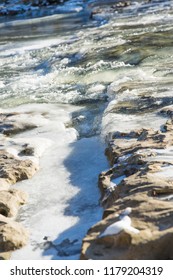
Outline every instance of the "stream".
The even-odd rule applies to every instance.
[[[14,186],[27,192],[29,196],[28,204],[22,207],[17,218],[30,232],[30,240],[27,246],[13,253],[11,258],[15,260],[28,259],[79,259],[82,240],[90,227],[102,218],[102,209],[99,204],[100,193],[97,185],[99,172],[108,169],[108,163],[104,153],[107,141],[112,132],[117,130],[128,131],[135,128],[146,127],[158,128],[165,122],[165,118],[159,114],[159,110],[165,106],[173,104],[173,1],[135,1],[123,8],[117,7],[112,3],[117,1],[74,1],[70,0],[59,6],[48,9],[47,14],[41,13],[37,16],[29,17],[25,16],[0,18],[0,96],[1,112],[20,112],[19,116],[36,125],[35,129],[18,134],[14,138],[15,143],[27,142],[33,144],[37,151],[40,158],[40,169],[32,179],[18,183]],[[26,113],[32,111],[32,117]],[[92,8],[95,12],[91,15]]]

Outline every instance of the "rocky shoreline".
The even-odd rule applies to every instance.
[[[124,45],[110,47],[111,34],[118,38],[117,34],[111,33],[107,45],[111,50],[105,54],[106,58],[110,52],[110,60],[115,59],[128,63],[129,67],[127,81],[123,80],[127,70],[122,75],[122,87],[118,87],[117,80],[112,86],[107,84],[101,86],[104,90],[109,101],[102,120],[102,130],[105,137],[109,137],[108,146],[105,152],[111,167],[100,174],[98,182],[101,194],[100,203],[104,210],[102,221],[91,227],[83,241],[80,258],[82,260],[109,259],[172,259],[173,211],[172,201],[173,197],[173,162],[172,158],[173,132],[173,106],[163,107],[172,103],[172,92],[169,87],[172,83],[172,65],[170,60],[165,63],[165,58],[162,53],[158,53],[159,59],[158,66],[153,62],[153,68],[148,76],[143,77],[147,72],[137,68],[140,78],[134,79],[133,69],[145,60],[149,59],[149,62],[144,62],[144,67],[150,68],[150,58],[155,55],[154,45],[165,53],[169,52],[167,47],[172,45],[168,39],[171,35],[171,29],[160,35],[159,31],[151,32],[146,35],[140,32],[144,26],[149,27],[142,18],[142,24],[133,22],[139,35],[129,36],[131,26],[124,27],[120,21],[119,34],[122,34],[122,30],[127,31]],[[57,201],[68,197],[69,193],[77,194],[77,190],[72,190],[70,175],[75,171],[71,168],[71,174],[67,174],[69,170],[64,168],[64,161],[67,160],[66,165],[69,167],[67,146],[69,148],[71,142],[76,141],[76,130],[72,132],[74,137],[64,135],[69,128],[80,127],[84,130],[82,137],[89,137],[100,133],[97,121],[93,129],[86,129],[85,114],[77,115],[66,121],[64,114],[56,115],[59,109],[55,108],[56,114],[52,114],[51,122],[47,118],[49,108],[44,111],[38,111],[31,106],[29,111],[20,112],[14,110],[10,112],[2,111],[0,117],[0,259],[9,259],[12,252],[28,244],[29,233],[17,220],[22,206],[27,203],[28,195],[17,187],[15,183],[31,178],[39,169],[39,159],[43,150],[52,142],[61,142],[56,140],[62,139],[68,145],[64,146],[53,147],[48,161],[52,161],[51,155],[55,154],[54,163],[46,168],[53,172],[45,174],[40,184],[40,188],[36,190],[35,204],[42,204],[40,214],[36,216],[36,225],[38,219],[43,226],[41,233],[35,240],[36,248],[43,247],[41,258],[51,246],[63,257],[68,255],[66,250],[71,250],[71,246],[77,247],[70,254],[74,257],[74,251],[79,251],[78,239],[65,239],[61,242],[49,238],[49,232],[57,226],[52,217],[59,219],[57,215]],[[104,5],[99,5],[100,1],[95,1],[88,13],[88,18],[95,19],[117,13],[123,10],[130,14],[134,9],[137,13],[151,5],[157,5],[159,1],[108,1],[116,4]],[[8,1],[7,11],[1,5],[0,15],[5,17],[18,15],[31,17],[32,11],[36,10],[35,17],[40,7],[52,4],[54,5],[54,1],[34,1],[34,5],[30,6],[29,1],[16,0],[12,11],[10,7],[12,1]],[[82,55],[75,50],[63,54],[60,47],[57,65],[54,59],[40,58],[37,69],[42,68],[44,77],[46,65],[48,65],[48,71],[52,72],[51,63],[57,67],[61,60],[65,60],[62,69],[68,68],[74,57],[80,60]],[[55,173],[60,183],[60,189],[64,189],[66,182],[69,187],[61,196],[54,181],[55,189],[51,189],[45,178],[54,177]],[[82,208],[83,212],[89,207],[93,210],[98,200],[93,204],[86,204],[74,212],[66,211],[66,215],[71,215],[71,219],[80,217]],[[144,128],[144,123],[165,118],[169,118],[158,130],[151,128]],[[58,80],[56,75],[51,79],[51,74],[43,84],[42,76],[33,92],[37,91],[43,85],[50,87],[49,81]],[[142,122],[135,121],[137,129],[132,129],[131,116],[135,118],[139,114]],[[47,203],[55,202],[48,216],[44,213]],[[49,132],[50,122],[52,131],[56,134],[51,138],[41,138]],[[48,225],[49,231],[43,233],[47,221],[51,216],[52,228]],[[46,124],[38,132],[37,119]],[[66,228],[72,228],[76,221],[70,225],[68,220],[66,227],[60,234],[64,235]],[[43,193],[42,181],[46,181],[47,192]],[[64,213],[66,209],[66,201],[65,206],[59,205],[59,211]],[[44,148],[38,151],[38,147],[40,138],[43,143]],[[97,38],[104,46],[104,33],[104,29],[102,36]],[[59,170],[65,175],[64,180],[56,174]],[[88,61],[92,60],[95,55],[96,46],[92,55],[87,57]],[[31,204],[32,211],[27,216],[29,221],[35,210]],[[81,156],[80,151],[76,148],[74,157]],[[148,80],[151,75],[156,75],[157,79]],[[92,168],[85,157],[82,161]],[[129,124],[132,130],[123,132]],[[32,226],[27,221],[26,226],[33,231]],[[61,164],[57,165],[57,158],[61,158]],[[32,139],[22,137],[20,134],[30,137],[29,131]],[[56,188],[58,199],[54,199]],[[91,98],[91,104],[98,101]],[[42,203],[44,195],[48,200]],[[82,101],[85,92],[82,88]],[[41,104],[43,99],[36,98]],[[87,197],[90,201],[90,195],[86,192]],[[32,133],[35,129],[35,140]],[[135,3],[143,3],[138,7]],[[99,54],[102,58],[104,50]],[[53,196],[47,198],[49,192]],[[26,9],[21,4],[25,2]],[[15,84],[14,90],[18,96]],[[67,204],[70,205],[70,196]],[[92,146],[87,149],[94,150]],[[6,86],[2,81],[2,87]],[[54,88],[50,88],[51,94]],[[118,130],[122,125],[122,131]],[[63,88],[62,94],[66,93]],[[41,136],[38,141],[37,135]],[[69,53],[73,55],[68,58]],[[110,77],[110,72],[106,75]],[[57,100],[52,100],[57,104]],[[114,127],[118,127],[116,132]],[[62,153],[58,154],[61,149]],[[94,147],[98,147],[98,143]],[[49,245],[48,249],[45,245]]]
[[[117,131],[111,134],[111,138],[105,152],[111,166],[109,170],[102,172],[99,177],[99,186],[101,193],[100,203],[104,210],[103,219],[91,228],[83,240],[80,259],[82,260],[91,259],[120,259],[172,259],[172,245],[173,225],[172,221],[173,209],[172,199],[173,197],[173,183],[172,179],[173,163],[171,158],[173,141],[173,107],[169,106],[160,110],[159,114],[170,117],[165,124],[158,130],[142,128],[127,132],[121,132]],[[34,147],[26,141],[21,142],[16,140],[14,136],[25,131],[36,128],[36,125],[23,121],[19,121],[19,113],[1,113],[1,141],[0,160],[1,166],[0,179],[1,183],[0,188],[0,259],[9,259],[12,252],[26,245],[28,241],[29,235],[28,230],[15,220],[21,206],[27,202],[27,194],[13,186],[16,182],[30,178],[39,170],[38,155],[36,161],[36,152]],[[29,118],[31,113],[27,112],[26,114]]]
[[[173,187],[172,175],[173,169],[173,162],[171,156],[173,141],[173,120],[172,118],[173,106],[162,108],[160,114],[168,115],[170,118],[160,130],[156,131],[153,129],[141,129],[132,131],[128,133],[118,132],[112,133],[111,139],[105,153],[111,165],[110,169],[100,174],[99,179],[99,187],[101,191],[101,203],[104,208],[103,219],[91,228],[84,239],[80,259],[84,260],[89,259],[107,260],[138,259],[172,259],[173,213],[173,205],[172,201]]]
[[[157,5],[157,2],[150,0],[136,0],[138,1],[130,0],[110,0],[106,1],[102,0],[95,0],[82,3],[82,1],[76,2],[76,9],[73,1],[71,6],[71,0],[18,0],[12,1],[14,0],[10,0],[6,1],[3,1],[3,3],[0,2],[0,17],[13,17],[17,16],[21,17],[22,16],[32,17],[43,16],[56,13],[57,12],[63,13],[74,12],[79,12],[83,11],[87,14],[90,19],[98,19],[98,17],[107,17],[114,16],[118,13],[121,13],[126,11],[132,13],[133,13],[133,10],[139,9],[139,11],[144,9],[148,9],[152,5]],[[63,4],[70,2],[71,9],[63,9]],[[141,6],[137,7],[139,3]]]
[[[0,130],[1,136],[0,147],[1,145],[0,154],[0,259],[6,259],[10,258],[11,252],[22,247],[27,244],[28,239],[29,235],[27,230],[19,223],[15,221],[15,219],[21,206],[27,202],[27,194],[19,189],[13,187],[14,184],[19,181],[31,178],[35,174],[39,168],[37,163],[29,158],[34,155],[34,148],[29,146],[28,143],[22,144],[18,144],[12,139],[12,135],[15,135],[19,133],[35,127],[34,125],[23,122],[16,121],[15,119],[18,113],[0,113]]]

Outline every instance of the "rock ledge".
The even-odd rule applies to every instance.
[[[103,219],[90,229],[83,241],[80,259],[119,260],[123,260],[127,259],[131,260],[138,259],[156,260],[163,259],[173,259],[173,195],[173,157],[171,157],[173,141],[173,129],[172,108],[163,108],[161,113],[171,116],[160,131],[155,131],[152,129],[143,129],[132,131],[128,133],[116,132],[113,135],[105,152],[112,167],[99,175],[99,187],[101,191],[101,197],[100,202],[104,209]]]

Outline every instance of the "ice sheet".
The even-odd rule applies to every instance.
[[[40,170],[32,179],[17,183],[15,187],[19,188],[25,191],[29,194],[29,203],[22,208],[18,219],[30,232],[30,242],[26,247],[13,253],[11,259],[46,259],[79,258],[79,250],[81,242],[89,227],[101,218],[102,212],[98,202],[99,198],[99,191],[97,187],[98,173],[108,167],[106,159],[104,155],[104,146],[97,137],[85,138],[77,141],[75,129],[71,128],[66,129],[64,123],[69,117],[71,112],[77,108],[66,106],[40,105],[20,106],[16,111],[25,112],[33,111],[33,120],[31,116],[31,121],[37,120],[38,127],[31,131],[23,133],[15,137],[14,141],[19,144],[23,142],[29,142],[39,148],[43,138],[51,141],[51,145],[45,148],[47,148],[40,158]],[[58,255],[58,251],[52,248],[46,251],[44,245],[45,243],[44,238],[48,238],[55,244],[61,244],[63,240],[68,239],[72,242],[77,239],[78,242],[68,248],[69,256],[64,257]],[[27,113],[24,117],[27,118]],[[41,117],[38,116],[42,113]]]

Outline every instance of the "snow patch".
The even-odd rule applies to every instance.
[[[162,177],[169,179],[173,179],[173,165],[166,164],[168,165],[161,167],[161,169],[159,172],[153,173],[157,176]]]
[[[119,216],[120,221],[118,221],[112,224],[106,228],[104,232],[99,235],[99,237],[102,237],[110,235],[115,235],[119,233],[123,230],[127,230],[136,234],[140,233],[139,232],[139,230],[131,226],[131,218],[128,216],[131,212],[131,208],[129,207],[125,209]]]

